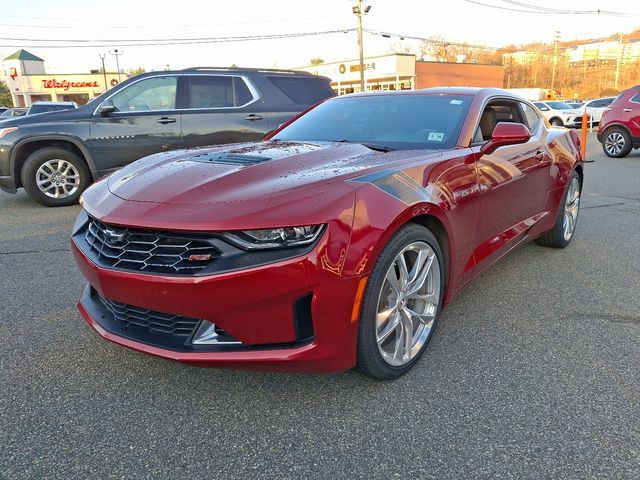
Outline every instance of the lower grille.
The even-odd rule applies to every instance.
[[[113,301],[99,296],[100,301],[109,312],[113,315],[113,319],[125,327],[135,326],[144,328],[150,331],[162,333],[174,336],[179,336],[186,337],[190,336],[199,322],[197,319],[157,312]]]

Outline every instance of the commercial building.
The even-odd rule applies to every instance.
[[[109,88],[118,84],[118,74],[113,72],[104,73],[97,71],[84,74],[46,74],[44,60],[25,50],[20,50],[2,60],[0,71],[0,77],[10,89],[14,106],[19,107],[27,107],[36,101],[74,101],[79,104],[84,104],[92,98],[104,92]]]
[[[391,54],[379,56],[367,57],[364,60],[365,80],[365,91],[409,90],[441,86],[503,87],[504,69],[503,65],[490,65],[471,63],[434,62],[417,60],[415,54]],[[319,75],[326,76],[332,79],[332,86],[338,94],[360,92],[360,61],[355,59],[300,67],[295,69],[310,72]]]

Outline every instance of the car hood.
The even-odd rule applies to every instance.
[[[81,107],[34,114],[24,115],[17,117],[7,117],[9,120],[3,120],[2,127],[29,125],[33,124],[57,122],[72,121],[80,120],[88,118],[91,113],[90,107],[85,105]]]
[[[107,181],[109,191],[121,199],[130,201],[188,205],[214,203],[218,205],[252,202],[272,202],[279,197],[283,203],[299,198],[309,199],[315,193],[308,188],[347,179],[368,171],[390,166],[396,162],[405,162],[415,158],[423,162],[429,157],[436,157],[441,154],[436,151],[409,151],[379,152],[355,143],[264,141],[156,154],[133,163],[111,175]]]

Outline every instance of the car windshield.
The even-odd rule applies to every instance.
[[[572,109],[572,107],[566,103],[558,101],[554,101],[550,102],[547,102],[547,105],[551,108],[557,110],[561,110]]]
[[[473,97],[468,95],[451,95],[421,94],[389,95],[341,97],[324,102],[276,134],[273,140],[319,141],[339,141],[365,144],[375,149],[445,149],[454,147]]]

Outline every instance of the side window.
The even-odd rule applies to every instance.
[[[523,110],[526,121],[530,130],[532,134],[536,132],[541,121],[540,117],[538,115],[533,108],[528,105],[524,103],[521,103],[522,110]]]
[[[253,97],[248,87],[242,78],[229,76],[202,75],[198,76],[189,76],[189,104],[190,108],[229,108],[243,106],[251,101]]]
[[[539,102],[535,102],[534,105],[541,111],[548,111],[549,109],[546,105],[546,104]]]
[[[630,100],[630,101],[636,103],[640,103],[640,92],[637,92]]]
[[[129,86],[117,93],[110,99],[117,111],[124,112],[133,112],[175,109],[176,100],[177,80],[176,76],[163,76],[144,79]]]
[[[491,139],[492,134],[495,127],[499,122],[519,123],[524,123],[516,102],[504,100],[498,100],[489,103],[484,109],[477,128],[473,138],[473,143],[478,143]]]
[[[328,81],[321,77],[298,77],[268,76],[269,80],[289,98],[293,102],[299,104],[313,104],[335,95]]]

